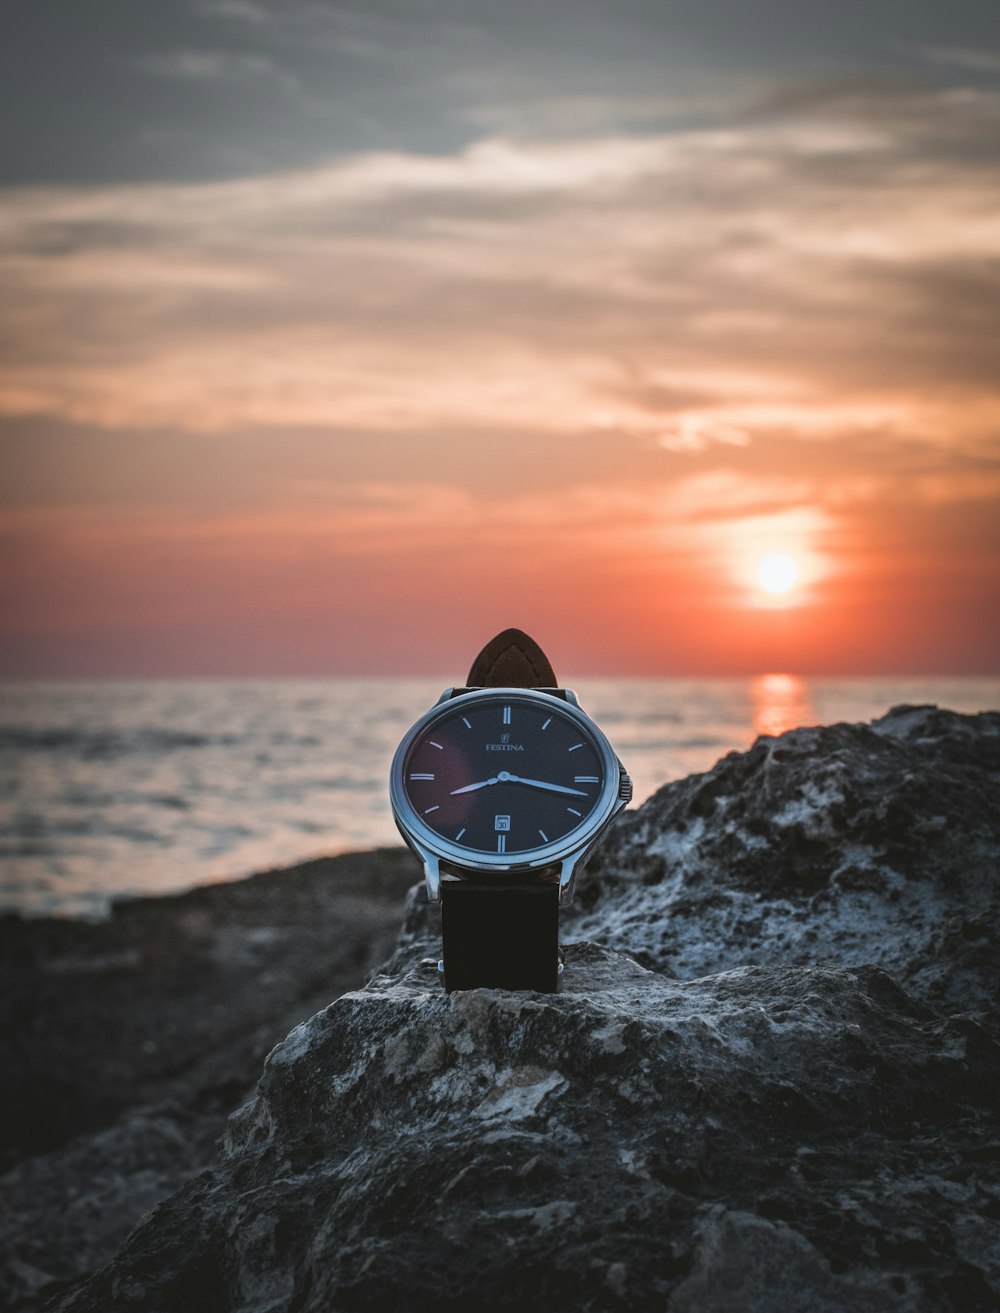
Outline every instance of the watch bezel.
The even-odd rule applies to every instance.
[[[611,819],[620,800],[622,767],[610,743],[598,725],[575,703],[542,691],[528,688],[490,687],[459,694],[434,706],[417,720],[402,739],[394,755],[390,775],[390,801],[396,823],[404,837],[422,850],[430,851],[442,861],[472,875],[523,872],[559,864],[591,843]],[[481,853],[445,839],[424,822],[407,797],[404,782],[404,766],[408,752],[415,739],[436,722],[455,715],[457,708],[483,702],[516,699],[551,708],[577,725],[594,743],[602,762],[604,782],[598,801],[585,819],[560,840],[525,851],[523,855]]]

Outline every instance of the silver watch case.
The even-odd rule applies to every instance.
[[[395,751],[390,774],[390,800],[395,821],[403,837],[423,864],[428,900],[439,901],[442,861],[463,878],[509,873],[521,875],[542,868],[559,867],[560,904],[572,902],[575,877],[614,817],[628,804],[632,795],[632,783],[606,736],[580,706],[572,690],[563,690],[563,697],[528,688],[483,688],[455,695],[453,689],[445,689],[437,703],[412,726]],[[410,803],[404,789],[404,762],[413,740],[438,719],[454,714],[457,706],[505,696],[533,701],[542,706],[550,705],[578,724],[594,741],[602,759],[605,781],[599,801],[584,823],[563,839],[532,850],[518,861],[504,860],[503,854],[477,853],[474,866],[470,865],[470,850],[444,839],[428,827]]]

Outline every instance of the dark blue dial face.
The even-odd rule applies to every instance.
[[[563,839],[587,821],[601,797],[605,779],[601,754],[586,730],[560,710],[508,694],[464,704],[461,699],[419,734],[408,751],[403,768],[403,784],[409,801],[424,823],[444,839],[479,853],[520,855]]]

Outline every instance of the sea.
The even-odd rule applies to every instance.
[[[387,782],[392,753],[407,727],[434,702],[447,681],[423,678],[337,679],[318,679],[0,683],[0,911],[100,919],[116,897],[170,893],[324,855],[400,842],[388,805]],[[964,712],[1000,708],[1000,678],[827,679],[770,674],[730,679],[566,679],[604,730],[634,778],[636,805],[668,781],[710,769],[726,752],[747,748],[758,737],[802,725],[870,721],[898,703],[930,703]]]

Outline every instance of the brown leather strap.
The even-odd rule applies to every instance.
[[[558,682],[550,663],[537,643],[521,630],[510,628],[498,634],[483,648],[473,663],[467,681],[469,687],[502,687],[555,688]]]

